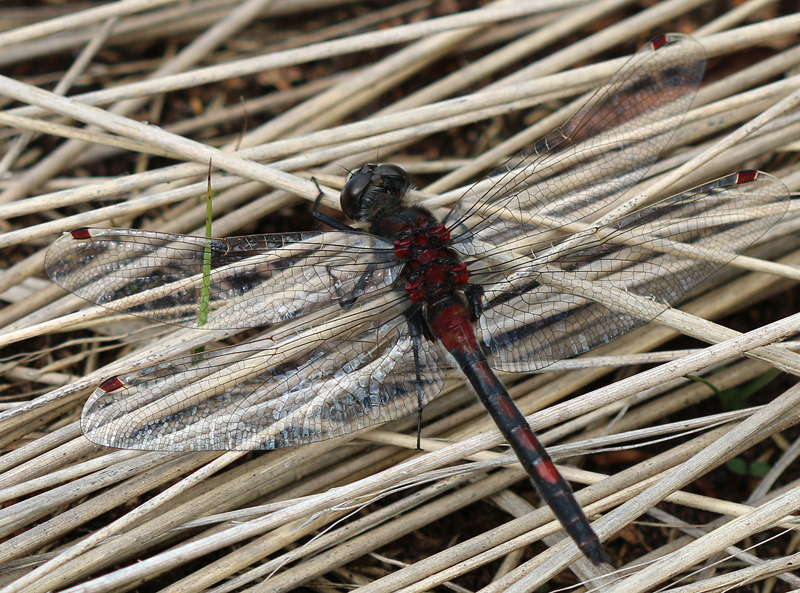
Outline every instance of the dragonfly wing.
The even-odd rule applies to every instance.
[[[338,312],[333,305],[314,314],[314,323],[298,331],[288,328],[261,340],[175,360],[104,381],[90,398],[83,411],[82,426],[85,436],[95,443],[113,447],[158,451],[241,450],[272,449],[328,439],[392,420],[414,412],[440,392],[448,371],[447,359],[435,342],[423,340],[416,367],[405,311],[410,301],[397,293],[387,291]]]
[[[169,324],[206,329],[247,328],[276,323],[307,314],[334,301],[346,301],[385,288],[393,282],[398,271],[391,256],[391,246],[379,238],[366,234],[341,232],[323,233],[268,234],[217,239],[125,229],[80,229],[59,238],[47,252],[45,270],[55,283],[85,299],[117,311]]]
[[[523,235],[531,236],[582,219],[606,206],[639,181],[669,142],[691,104],[705,68],[705,51],[700,43],[688,37],[672,34],[653,41],[631,58],[609,82],[599,89],[581,110],[563,126],[541,139],[519,157],[474,186],[454,207],[445,222],[451,229],[456,248],[469,255],[476,255]]]
[[[546,252],[524,256],[509,254],[502,273],[497,262],[482,271],[486,278],[503,278],[486,286],[486,307],[480,321],[481,339],[492,354],[492,365],[503,371],[518,372],[540,369],[556,361],[588,351],[650,321],[671,304],[757,240],[782,217],[788,205],[789,191],[781,181],[764,173],[743,170],[622,217],[606,227],[587,230],[567,238]]]

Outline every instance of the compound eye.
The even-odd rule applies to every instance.
[[[371,181],[371,172],[359,172],[349,179],[342,189],[340,196],[340,203],[342,210],[347,217],[352,220],[356,220],[356,213],[359,212],[362,195],[367,188]]]
[[[397,165],[389,163],[377,165],[373,172],[373,175],[384,177],[396,177],[406,181],[410,184],[410,179],[407,173],[404,169]]]

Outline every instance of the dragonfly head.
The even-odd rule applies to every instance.
[[[343,213],[350,219],[358,222],[369,221],[381,211],[399,205],[411,185],[409,175],[400,167],[393,164],[381,164],[369,163],[363,165],[353,173],[341,191],[340,201]]]

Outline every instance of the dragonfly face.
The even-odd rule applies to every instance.
[[[349,218],[357,222],[371,222],[383,216],[384,212],[397,210],[401,207],[403,199],[411,185],[408,175],[401,167],[393,164],[376,164],[370,163],[364,165],[357,171],[353,173],[341,192],[340,201],[343,213]]]
[[[785,213],[789,194],[784,184],[764,172],[739,172],[570,235],[562,230],[609,206],[643,177],[680,125],[703,75],[705,60],[701,44],[677,34],[659,38],[632,58],[572,119],[466,192],[442,222],[423,208],[403,202],[411,181],[396,164],[365,164],[342,189],[342,209],[350,219],[367,224],[366,231],[317,214],[337,232],[273,234],[217,239],[122,229],[86,229],[62,236],[47,252],[46,271],[54,282],[84,298],[114,310],[180,326],[207,329],[268,328],[264,339],[176,359],[106,380],[88,400],[81,419],[85,436],[99,445],[165,451],[274,449],[336,437],[417,412],[440,392],[449,372],[459,370],[468,380],[543,496],[582,551],[596,563],[606,560],[601,546],[575,498],[492,369],[526,373],[587,351],[648,322],[768,230]]]

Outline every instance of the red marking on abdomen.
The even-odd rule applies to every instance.
[[[497,377],[484,359],[480,362],[475,363],[476,374],[480,375],[482,381],[487,384],[497,381]],[[470,352],[478,352],[481,348],[477,345],[477,341],[476,339],[474,350],[470,350]]]
[[[91,238],[91,231],[87,228],[80,228],[74,230],[70,233],[73,239],[81,240],[85,240]]]
[[[458,350],[467,354],[474,354],[480,351],[475,334],[472,321],[466,309],[461,303],[453,302],[452,304],[435,312],[429,320],[429,324],[433,334],[437,337],[448,351]]]
[[[538,454],[540,461],[534,465],[534,470],[541,479],[552,485],[556,485],[561,483],[561,477],[554,465],[549,459],[545,459],[539,452],[542,447],[530,430],[519,430],[515,435],[519,444],[523,447]]]
[[[497,397],[492,399],[497,408],[503,415],[507,417],[512,418],[518,415],[517,409],[514,405],[509,399],[502,397]]]
[[[551,485],[555,486],[560,484],[562,478],[551,461],[545,460],[537,464],[534,468],[534,470],[541,479]]]
[[[99,386],[101,390],[107,393],[123,388],[124,386],[123,382],[117,377],[113,377],[102,382]]]
[[[544,461],[534,467],[537,475],[550,484],[555,485],[560,482],[560,475],[551,461]]]

